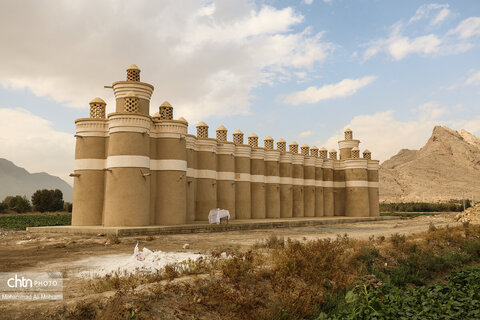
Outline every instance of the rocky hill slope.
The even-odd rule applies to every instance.
[[[480,139],[465,130],[456,131],[444,126],[436,126],[428,142],[419,150],[410,150],[404,149],[381,165],[379,173],[380,177],[380,201],[392,202],[423,201],[427,202],[446,201],[453,199],[462,199],[462,193],[468,199],[480,200]]]
[[[73,190],[71,186],[66,182],[58,177],[50,175],[46,173],[30,173],[26,170],[17,166],[10,161],[0,158],[0,202],[7,196],[12,195],[25,195],[30,200],[32,195],[36,190],[43,189],[59,189],[63,192],[64,200],[70,202],[72,201]]]

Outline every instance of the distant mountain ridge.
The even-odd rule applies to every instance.
[[[8,160],[0,158],[0,202],[7,196],[12,195],[25,195],[30,200],[33,193],[40,189],[58,189],[62,191],[64,199],[64,201],[72,202],[73,188],[66,182],[60,178],[43,172],[41,173],[30,173],[23,168],[17,166],[12,162]]]
[[[480,139],[474,135],[465,130],[456,131],[444,126],[435,126],[432,135],[424,146],[419,150],[402,149],[399,153],[382,163],[379,170],[380,180],[380,201],[392,202],[423,201],[429,202],[446,201],[453,199],[462,199],[463,194],[466,198],[472,198],[476,201],[480,200]]]

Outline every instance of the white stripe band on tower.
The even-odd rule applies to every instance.
[[[250,181],[254,183],[264,183],[265,181],[265,176],[263,175],[250,175]]]
[[[151,159],[150,162],[150,169],[152,170],[165,171],[187,171],[187,161],[183,160],[164,159],[160,160],[155,160]]]
[[[249,173],[235,173],[235,181],[242,182],[250,182],[251,178]]]
[[[265,183],[275,184],[279,184],[280,182],[280,177],[278,176],[265,176]]]
[[[150,168],[150,158],[145,156],[118,155],[116,156],[110,156],[107,158],[106,165],[107,168],[131,168],[129,167],[136,168]]]
[[[235,173],[233,172],[216,172],[216,180],[223,181],[234,181],[235,179]]]

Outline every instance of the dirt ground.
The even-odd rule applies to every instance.
[[[139,248],[146,247],[152,250],[161,250],[167,252],[196,252],[208,254],[212,249],[219,250],[230,248],[245,249],[273,235],[302,241],[323,238],[334,238],[338,235],[348,234],[350,238],[367,239],[371,236],[389,236],[395,233],[408,234],[426,231],[432,222],[436,227],[453,226],[460,223],[454,221],[455,213],[447,213],[434,216],[424,216],[394,220],[331,225],[325,225],[291,228],[283,228],[213,233],[200,233],[192,234],[126,237],[120,239],[120,244],[108,244],[107,237],[101,235],[95,236],[55,234],[33,234],[23,231],[0,230],[0,272],[9,272],[32,271],[38,272],[51,271],[58,271],[63,272],[64,280],[64,301],[38,301],[34,302],[16,301],[0,301],[0,319],[8,314],[8,319],[25,318],[24,315],[31,314],[32,310],[44,310],[48,308],[62,308],[72,304],[85,297],[85,288],[86,280],[78,278],[76,274],[80,271],[89,269],[89,264],[84,262],[96,257],[108,255],[131,254],[136,243],[139,242]],[[183,245],[189,243],[190,249],[184,250]],[[105,297],[112,293],[106,292],[99,296]]]

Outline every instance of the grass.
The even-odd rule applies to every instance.
[[[50,226],[67,225],[71,225],[71,214],[57,214],[55,215],[22,215],[0,216],[0,228],[9,229],[24,230],[28,227]]]

